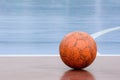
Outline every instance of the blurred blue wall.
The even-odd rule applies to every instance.
[[[120,1],[118,0],[0,0],[0,55],[55,55],[59,53],[58,48],[59,48],[59,44],[64,35],[72,31],[84,31],[90,34],[106,29],[111,28],[118,26],[120,26]],[[120,30],[117,30],[104,35],[96,39],[96,41],[98,46],[98,50],[102,56],[104,54],[110,55],[108,54],[119,55],[120,53],[120,49],[119,51],[120,45]]]

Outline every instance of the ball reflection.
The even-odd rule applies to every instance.
[[[63,76],[62,75],[61,80],[95,80],[94,76],[89,72],[85,70],[70,70],[66,72],[65,72]]]

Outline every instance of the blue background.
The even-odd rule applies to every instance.
[[[73,31],[84,31],[90,34],[92,34],[96,32],[101,31],[105,29],[113,28],[117,26],[120,26],[120,0],[0,0],[0,55],[58,55],[59,53],[59,49],[58,51],[60,41],[61,41],[65,34],[66,34]],[[120,55],[120,30],[116,30],[103,35],[96,39],[97,44],[98,46],[98,50],[102,56],[103,55],[105,54],[109,55],[113,54],[114,55]]]

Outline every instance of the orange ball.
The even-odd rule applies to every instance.
[[[60,52],[60,56],[63,62],[68,66],[75,69],[79,69],[84,68],[90,65],[94,60],[96,56],[97,50],[96,42],[94,40],[90,35],[84,32],[74,31],[76,32],[72,32],[66,35],[63,39],[60,44],[59,50]]]

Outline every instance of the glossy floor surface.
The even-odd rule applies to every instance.
[[[41,56],[27,57],[23,56],[25,57],[0,57],[0,78],[3,80],[120,80],[120,67],[119,60],[120,62],[120,57],[116,56],[100,56],[96,58],[96,59],[90,66],[83,70],[73,70],[62,63],[61,59],[57,56]]]

